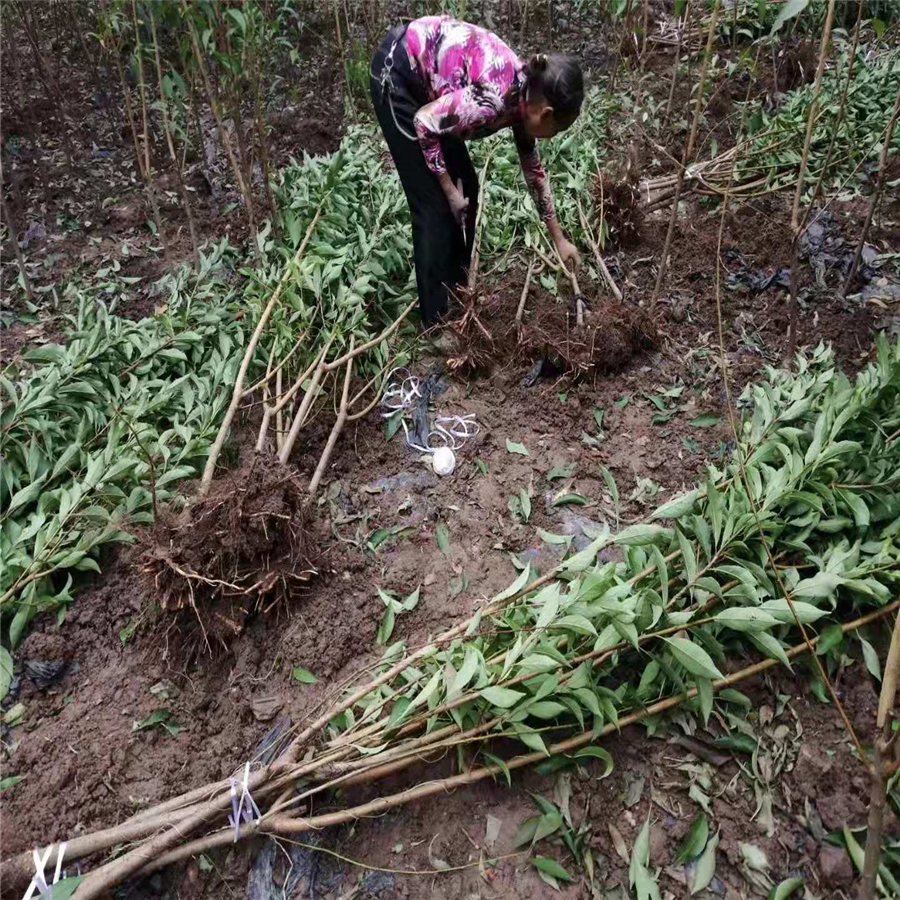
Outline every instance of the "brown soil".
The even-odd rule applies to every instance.
[[[545,361],[551,372],[579,378],[588,375],[620,372],[637,354],[658,348],[659,340],[656,327],[651,318],[640,308],[601,297],[594,299],[585,298],[584,326],[578,328],[574,298],[571,305],[546,300],[546,292],[535,286],[530,287],[521,326],[516,326],[515,320],[522,289],[518,271],[513,278],[501,283],[495,292],[488,295],[463,291],[460,304],[452,312],[446,328],[455,335],[460,349],[448,359],[448,367],[455,372],[488,372],[496,368],[505,369],[511,363]]]

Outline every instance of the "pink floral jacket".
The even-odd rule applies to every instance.
[[[523,173],[541,218],[545,221],[555,216],[548,176],[541,163],[535,139],[526,134],[521,124],[525,107],[525,80],[524,65],[510,48],[496,35],[480,27],[458,21],[446,16],[432,16],[418,19],[409,25],[406,34],[406,46],[411,68],[423,82],[430,102],[419,109],[414,118],[415,130],[429,168],[437,175],[447,171],[439,141],[442,136],[452,135],[465,140],[486,137],[505,127],[512,127]]]

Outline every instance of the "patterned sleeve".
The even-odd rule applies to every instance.
[[[421,107],[414,116],[415,130],[428,166],[437,175],[446,172],[446,165],[440,145],[440,137],[448,135],[463,138],[473,130],[489,126],[503,112],[503,99],[496,93],[480,84],[474,84],[449,93]]]
[[[521,125],[516,124],[513,128],[515,142],[518,153],[523,174],[537,209],[540,219],[545,222],[555,218],[555,209],[548,176],[541,162],[535,139],[527,135]]]

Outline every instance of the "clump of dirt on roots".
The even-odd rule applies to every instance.
[[[275,460],[255,453],[246,464],[214,482],[206,497],[189,505],[184,512],[162,511],[152,529],[143,536],[139,557],[139,570],[148,592],[170,617],[162,616],[166,624],[182,634],[182,643],[190,644],[195,636],[209,648],[213,642],[226,647],[254,613],[267,614],[298,596],[305,584],[317,573],[312,554],[316,543],[310,532],[311,517],[298,475]]]
[[[641,242],[644,217],[640,202],[639,175],[637,167],[630,166],[624,171],[599,172],[594,179],[594,207],[597,212],[597,229],[602,235],[605,228],[604,249],[614,250],[635,247]]]
[[[654,321],[643,309],[609,299],[589,299],[584,325],[577,329],[574,306],[559,302],[549,303],[532,298],[520,326],[515,320],[519,299],[508,284],[505,289],[493,294],[460,290],[460,305],[444,327],[457,337],[458,349],[447,361],[448,370],[459,373],[484,372],[516,364],[546,360],[558,370],[576,377],[588,374],[605,374],[619,372],[638,354],[655,349],[660,344]]]

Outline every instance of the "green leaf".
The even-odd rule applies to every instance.
[[[707,888],[712,881],[715,874],[716,862],[716,852],[720,839],[719,833],[710,839],[695,865],[693,882],[691,886],[690,893],[694,895]]]
[[[578,751],[572,757],[576,759],[595,758],[603,761],[606,767],[603,773],[599,778],[604,779],[612,773],[614,765],[612,757],[607,751],[602,748],[593,746],[589,746]]]
[[[540,815],[533,815],[525,820],[519,828],[513,838],[513,846],[518,847],[533,843],[535,834],[538,826],[542,818]]]
[[[582,495],[577,493],[566,493],[552,499],[551,506],[555,508],[562,506],[572,505],[585,506],[589,503],[588,499]]]
[[[450,550],[450,545],[449,532],[447,528],[444,524],[438,526],[436,533],[436,540],[441,551],[445,554],[449,554]]]
[[[840,625],[834,624],[824,629],[820,636],[816,651],[818,655],[825,655],[835,648],[841,645],[843,640],[843,631]]]
[[[540,734],[540,733],[526,727],[518,726],[515,728],[518,739],[527,747],[532,750],[543,753],[544,755],[549,756],[546,746]]]
[[[879,681],[883,680],[882,679],[881,667],[879,658],[873,646],[865,639],[859,636],[859,639],[862,646],[863,656],[868,670],[873,677]]]
[[[388,606],[378,628],[376,635],[376,643],[380,645],[386,645],[393,632],[395,623],[395,612],[392,606]]]
[[[301,667],[294,667],[291,674],[294,680],[307,685],[313,685],[318,683],[318,678],[309,671]]]
[[[546,812],[541,816],[532,839],[532,843],[535,844],[556,832],[561,826],[563,821],[563,817],[560,811],[553,809],[552,811]]]
[[[532,508],[530,495],[524,489],[520,489],[519,494],[519,500],[523,518],[526,523],[530,520]]]
[[[548,481],[564,480],[571,477],[574,473],[576,469],[575,463],[565,466],[556,466],[550,470],[546,477]]]
[[[4,700],[8,693],[13,677],[13,660],[8,650],[4,647],[0,646],[0,701]]]
[[[52,885],[52,890],[50,896],[51,900],[67,900],[76,895],[76,891],[79,886],[86,876],[85,875],[69,876]]]
[[[557,879],[569,882],[572,878],[566,870],[557,862],[551,858],[540,856],[535,856],[531,861],[534,866],[540,871]]]
[[[720,679],[724,677],[715,665],[708,653],[702,648],[688,639],[677,637],[663,638],[669,646],[674,657],[687,671],[696,676],[713,679]]]
[[[666,518],[671,519],[677,519],[692,511],[697,500],[704,493],[699,488],[684,494],[673,498],[666,503],[659,507],[651,513],[650,519]]]
[[[790,670],[792,668],[788,657],[781,643],[772,635],[766,632],[748,633],[749,639],[767,656],[778,660]]]
[[[517,594],[528,585],[530,576],[530,566],[526,565],[513,584],[492,598],[491,603],[497,603],[510,598]]]
[[[548,532],[538,527],[537,532],[540,539],[546,543],[553,545],[559,545],[563,544],[568,545],[572,543],[573,539],[573,535],[560,535]]]
[[[506,442],[506,448],[509,453],[525,456],[530,456],[529,452],[524,444],[511,441],[507,437]]]
[[[486,751],[482,751],[486,760],[492,765],[500,769],[505,776],[508,785],[511,789],[511,773],[509,768],[505,761],[494,755]]]
[[[595,538],[589,546],[570,557],[561,564],[559,571],[570,574],[578,574],[592,565],[601,549],[609,543],[609,528],[604,525],[603,531]]]
[[[555,701],[544,700],[531,703],[524,707],[530,716],[545,720],[554,719],[566,711],[566,707]]]
[[[782,881],[774,888],[770,892],[768,896],[768,900],[786,900],[800,888],[805,884],[805,878],[793,877]]]
[[[793,594],[797,596],[820,598],[830,598],[836,589],[842,581],[841,577],[833,573],[823,571],[810,578],[800,581],[794,589]]]
[[[720,416],[709,415],[705,415],[694,419],[689,422],[689,425],[699,428],[708,428],[713,427],[721,423],[722,420]]]
[[[605,466],[600,465],[600,469],[604,479],[612,501],[614,510],[616,517],[616,527],[618,528],[620,512],[620,505],[619,494],[616,481],[609,469]]]
[[[679,849],[674,865],[682,866],[699,856],[705,849],[709,835],[709,819],[705,813],[701,813],[694,820],[686,836]]]
[[[8,776],[0,779],[0,793],[3,793],[11,789],[24,780],[26,776],[20,775],[15,775],[13,776]]]
[[[488,687],[480,690],[480,695],[492,705],[501,709],[507,709],[513,706],[520,700],[526,696],[526,694],[508,688],[500,687]]]
[[[780,624],[779,620],[769,613],[757,608],[739,607],[730,607],[720,612],[714,616],[714,620],[733,630],[741,632],[761,632]]]
[[[671,536],[671,530],[658,525],[638,523],[623,530],[614,538],[615,543],[631,546],[644,546],[655,543]]]
[[[782,6],[773,24],[770,34],[774,36],[788,20],[800,14],[809,5],[809,0],[787,0]]]
[[[649,833],[650,829],[650,818],[649,813],[637,837],[632,853],[629,870],[629,879],[631,887],[635,889],[638,900],[660,900],[660,894],[658,884],[648,868],[650,857]]]
[[[827,610],[823,610],[803,601],[794,600],[790,605],[784,597],[764,602],[759,609],[771,615],[783,624],[795,624],[798,618],[804,625],[814,623],[823,616],[827,615]]]

